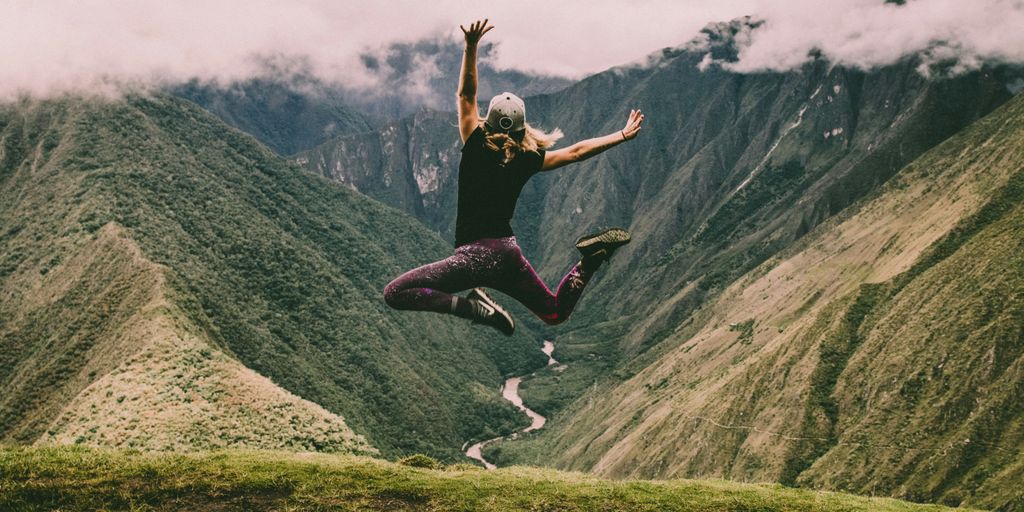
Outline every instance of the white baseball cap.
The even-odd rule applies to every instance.
[[[514,133],[519,132],[525,129],[525,104],[521,98],[509,92],[504,92],[493,97],[490,102],[486,122],[489,131],[495,132]]]

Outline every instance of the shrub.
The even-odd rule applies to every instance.
[[[399,460],[398,463],[410,467],[430,469],[441,469],[442,465],[439,461],[429,456],[422,454],[415,454]]]

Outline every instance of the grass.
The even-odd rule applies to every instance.
[[[554,510],[577,511],[610,510],[737,511],[901,511],[948,510],[941,506],[912,504],[895,500],[789,488],[774,484],[745,484],[723,481],[672,480],[668,481],[610,481],[580,474],[521,467],[489,471],[461,464],[441,469],[421,469],[364,457],[341,455],[230,451],[185,455],[156,454],[63,447],[0,449],[0,509],[16,511],[43,510],[186,510]]]

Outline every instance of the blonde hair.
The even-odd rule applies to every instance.
[[[508,134],[499,132],[489,132],[484,118],[481,118],[485,137],[485,144],[488,149],[497,152],[504,152],[505,157],[503,163],[506,164],[512,161],[520,152],[527,152],[550,148],[563,136],[563,132],[557,128],[548,132],[543,131],[530,125],[529,123],[525,123],[525,129],[521,139],[517,140]]]

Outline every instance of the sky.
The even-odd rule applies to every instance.
[[[907,54],[924,52],[928,58],[955,63],[954,70],[971,70],[986,62],[1024,62],[1024,0],[909,0],[905,6],[888,5],[879,0],[734,0],[532,1],[505,2],[452,0],[421,1],[270,0],[1,0],[0,13],[0,98],[27,93],[40,96],[85,89],[178,82],[193,78],[226,82],[250,77],[300,61],[320,78],[353,86],[372,87],[374,78],[359,74],[358,54],[393,42],[442,37],[461,38],[458,26],[487,16],[495,27],[484,39],[497,44],[496,66],[577,78],[618,65],[644,61],[647,54],[688,42],[705,24],[750,15],[766,23],[745,35],[739,62],[720,64],[738,72],[791,69],[805,62],[813,49],[838,63],[866,68],[887,64]]]

